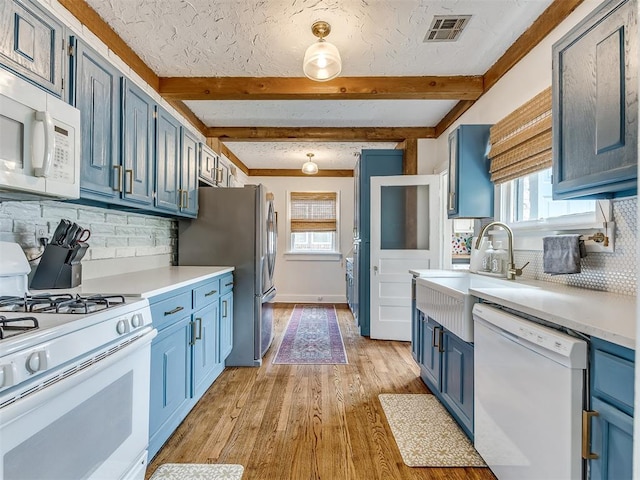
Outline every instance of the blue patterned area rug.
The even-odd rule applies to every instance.
[[[348,364],[342,337],[338,323],[335,307],[328,306],[296,305],[289,321],[282,341],[273,362],[275,364]]]

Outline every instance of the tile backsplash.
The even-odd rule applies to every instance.
[[[91,236],[87,242],[90,246],[83,262],[98,260],[147,257],[162,255],[168,255],[175,259],[177,236],[177,224],[175,220],[160,217],[55,201],[6,201],[0,203],[0,241],[18,242],[29,258],[37,257],[42,250],[35,233],[36,225],[49,225],[49,239],[61,218],[66,218],[90,230]]]
[[[581,262],[581,273],[568,275],[550,275],[543,273],[543,251],[518,250],[514,251],[516,266],[520,266],[530,261],[528,266],[523,270],[523,278],[540,280],[590,289],[635,296],[637,292],[637,208],[636,204],[637,196],[613,201],[613,219],[616,223],[615,240],[615,251],[611,253],[590,253]]]

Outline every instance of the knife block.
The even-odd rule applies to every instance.
[[[82,265],[78,262],[66,263],[74,249],[57,245],[48,244],[45,249],[31,282],[30,288],[39,290],[43,289],[72,288],[81,284],[82,274]]]

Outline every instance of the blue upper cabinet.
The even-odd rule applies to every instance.
[[[180,163],[181,153],[180,149],[181,133],[180,123],[159,106],[157,111],[156,180],[156,198],[155,205],[157,209],[174,214],[179,212],[180,206]]]
[[[447,210],[448,218],[474,218],[493,217],[494,187],[490,179],[488,154],[490,125],[461,125],[448,136],[449,154],[448,191]]]
[[[63,97],[63,79],[65,59],[64,48],[65,26],[48,14],[34,3],[16,0],[1,0],[0,5],[0,64],[39,86],[53,93],[59,97]]]
[[[604,3],[554,45],[553,52],[553,198],[560,199],[592,197],[603,198],[635,194],[637,190],[638,77],[637,5],[633,0],[611,0]]]
[[[119,156],[120,136],[120,73],[98,54],[76,38],[70,37],[73,53],[71,60],[71,76],[70,102],[80,110],[82,139],[81,144],[82,157],[81,170],[81,197],[85,199],[111,202],[120,198],[121,180],[121,173]]]
[[[179,203],[181,215],[196,217],[198,208],[198,197],[197,193],[198,181],[198,168],[200,156],[200,142],[186,129],[182,127],[182,149],[180,182],[180,198]]]
[[[131,81],[122,79],[122,167],[120,181],[122,197],[127,203],[144,207],[151,206],[153,202],[153,187],[155,138],[154,125],[155,102],[141,89]]]

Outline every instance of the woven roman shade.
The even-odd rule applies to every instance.
[[[525,175],[552,167],[552,143],[551,88],[548,88],[523,105],[490,128],[490,138],[491,148],[489,154],[491,161],[491,180],[497,184],[506,182]]]
[[[335,192],[290,192],[291,232],[325,232],[336,231],[336,200],[337,196]]]

